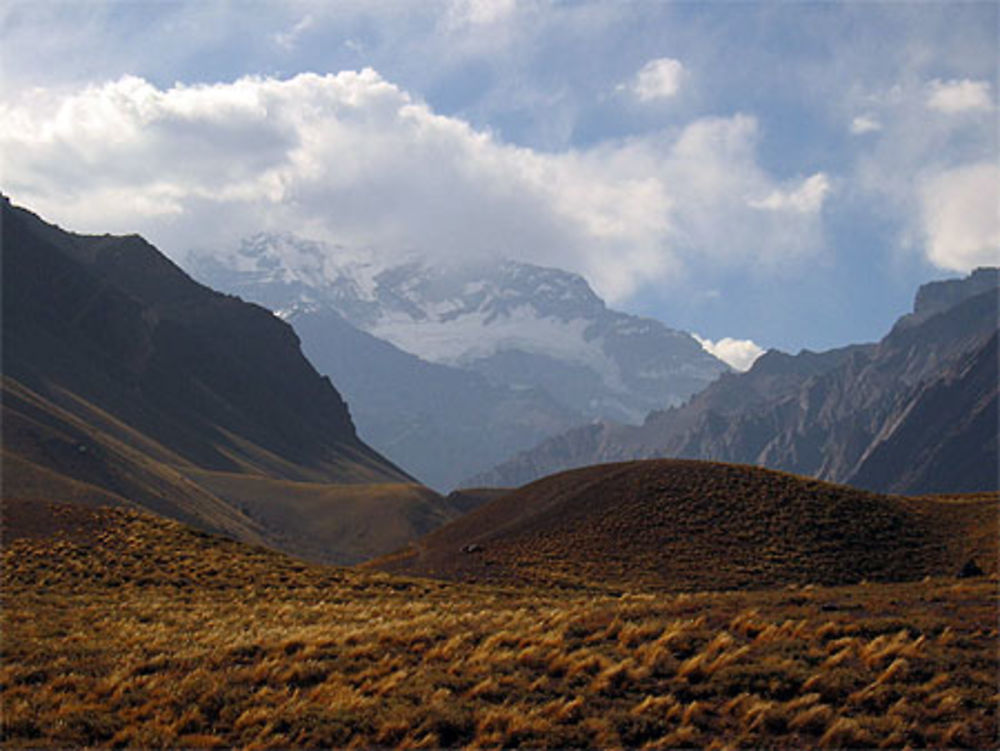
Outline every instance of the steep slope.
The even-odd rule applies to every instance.
[[[885,420],[885,428],[871,444],[848,479],[851,484],[887,492],[901,492],[909,488],[918,488],[926,492],[973,492],[1000,482],[1000,452],[997,423],[1000,406],[998,402],[998,338],[996,333],[985,345],[957,362],[937,379],[919,386],[913,395],[901,401],[897,414]]]
[[[997,331],[997,270],[985,269],[940,288],[948,292],[920,292],[914,313],[903,318],[881,342],[818,354],[805,352],[794,357],[774,352],[765,355],[745,374],[725,376],[683,406],[652,414],[641,427],[597,424],[550,440],[489,472],[469,479],[469,484],[515,486],[560,469],[605,461],[668,456],[752,463],[837,482],[857,483],[866,487],[913,493],[997,489],[996,420],[997,381],[988,374],[989,355],[978,356]],[[956,422],[970,427],[957,442],[984,460],[961,471],[950,471],[949,442],[941,438],[955,432]],[[974,376],[976,395],[945,385],[953,382],[969,357],[982,363]],[[896,432],[908,414],[919,415],[922,428]],[[936,467],[935,475],[911,471],[918,455],[926,468]],[[894,433],[896,437],[891,451],[875,449]],[[949,394],[966,406],[947,403]],[[907,445],[908,436],[919,444]]]
[[[198,482],[199,471],[267,482],[275,480],[319,484],[394,484],[404,495],[414,495],[415,481],[359,440],[345,404],[328,379],[319,376],[302,355],[294,331],[267,311],[197,284],[140,237],[82,236],[65,232],[2,200],[3,247],[3,437],[5,497],[70,493],[82,501],[137,503],[155,511],[248,540],[280,543],[287,549],[333,560],[354,560],[371,551],[329,546],[321,533],[289,534],[290,529],[247,516],[243,490],[214,490]],[[294,500],[275,495],[267,503],[290,514],[301,513]],[[313,511],[332,521],[341,512],[332,501]],[[407,531],[413,536],[434,526],[416,524]],[[436,524],[451,515],[443,503]]]
[[[436,487],[450,487],[457,480],[496,465],[498,461],[547,437],[596,418],[638,423],[652,410],[680,403],[729,368],[704,350],[693,337],[655,322],[608,309],[582,277],[564,271],[508,261],[453,268],[432,267],[417,261],[386,267],[347,251],[287,235],[256,235],[233,252],[194,252],[187,263],[197,278],[278,311],[301,335],[308,355],[343,388],[351,402],[361,432],[375,447]],[[346,363],[341,342],[360,339],[359,331],[393,346],[394,351],[365,341],[357,357]],[[493,428],[469,441],[467,426],[481,423],[485,417]],[[379,373],[380,388],[376,390],[356,372]],[[441,382],[451,383],[452,396],[441,411]],[[446,448],[433,457],[422,448],[435,443]],[[384,396],[405,392],[413,397],[405,403]]]
[[[934,574],[956,574],[970,557],[996,570],[996,538],[974,534],[984,526],[995,529],[998,509],[996,496],[956,501],[904,498],[879,495],[760,468],[683,460],[655,460],[594,466],[550,476],[504,496],[434,532],[400,552],[368,564],[386,571],[465,580],[588,583],[653,586],[680,590],[756,588],[808,582],[838,584],[868,579],[907,580]]]

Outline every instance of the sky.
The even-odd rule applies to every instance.
[[[880,338],[911,305],[917,285],[1000,263],[998,71],[1000,26],[997,2],[547,2],[528,0],[142,2],[7,0],[0,6],[0,191],[71,231],[140,233],[181,264],[188,253],[228,249],[258,231],[288,232],[391,260],[417,254],[432,263],[471,264],[506,257],[580,272],[611,306],[696,333],[705,345],[744,367],[761,348],[821,349]]]

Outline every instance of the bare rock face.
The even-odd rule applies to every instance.
[[[877,490],[910,493],[990,490],[998,487],[996,342],[998,322],[997,269],[980,269],[965,279],[927,285],[918,292],[915,312],[901,319],[879,344],[854,346],[819,354],[806,351],[794,356],[769,351],[746,374],[727,374],[680,407],[652,414],[642,426],[593,425],[556,437],[482,475],[470,479],[470,484],[519,485],[560,469],[631,458],[680,457],[750,463]]]

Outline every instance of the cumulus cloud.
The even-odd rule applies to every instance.
[[[697,334],[691,335],[700,343],[703,349],[739,371],[746,372],[754,363],[766,350],[749,339],[742,340],[725,337],[717,341],[713,341],[702,337]]]
[[[647,101],[673,97],[678,93],[685,72],[682,63],[676,59],[666,58],[657,58],[649,61],[639,70],[634,79],[628,87],[640,101]]]
[[[966,79],[945,81],[935,80],[928,85],[926,105],[930,109],[949,114],[971,111],[980,111],[992,109],[992,101],[989,82]]]
[[[853,118],[850,127],[850,133],[858,135],[882,130],[882,124],[878,119],[871,115],[860,115]]]
[[[966,272],[980,266],[1000,265],[1000,167],[991,161],[940,172],[923,183],[921,192],[928,258],[941,269]]]
[[[749,204],[754,208],[765,210],[782,211],[789,211],[799,213],[814,213],[820,210],[830,189],[830,181],[824,173],[817,173],[804,180],[801,185],[792,190],[775,190],[763,199],[750,201]]]
[[[230,246],[259,230],[287,231],[386,256],[417,255],[451,263],[507,256],[582,272],[609,301],[616,302],[691,265],[720,262],[756,269],[762,261],[778,264],[815,251],[822,235],[816,211],[829,187],[822,173],[789,190],[757,162],[758,125],[746,115],[696,120],[675,134],[662,133],[565,152],[542,152],[507,144],[457,118],[443,116],[370,69],[328,75],[302,74],[286,80],[250,77],[229,83],[161,88],[133,75],[68,95],[38,91],[0,107],[0,154],[5,190],[20,202],[69,227],[85,231],[140,231],[177,259],[188,249]],[[764,196],[767,212],[747,205],[747,196]],[[733,242],[733,226],[741,227],[739,242]]]

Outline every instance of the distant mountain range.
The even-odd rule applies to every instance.
[[[609,310],[581,276],[564,271],[508,261],[462,268],[436,268],[417,260],[386,268],[337,249],[289,235],[261,234],[246,240],[235,252],[194,252],[187,263],[194,275],[209,284],[271,308],[294,326],[310,359],[342,388],[365,439],[420,479],[442,490],[545,438],[599,418],[638,424],[652,410],[679,404],[730,368],[706,352],[693,337],[656,321]]]
[[[249,541],[269,544],[306,557],[338,562],[351,562],[391,549],[455,516],[456,509],[359,440],[346,405],[328,379],[319,375],[304,357],[293,329],[266,310],[199,285],[139,236],[86,236],[64,232],[2,198],[3,497],[34,498],[144,506],[160,514]]]
[[[466,484],[516,487],[562,469],[635,458],[683,457],[755,464],[880,491],[907,493],[978,491],[998,488],[998,377],[997,368],[998,290],[1000,271],[980,268],[965,279],[926,284],[918,291],[913,312],[899,320],[890,333],[877,344],[859,345],[822,353],[804,352],[794,356],[772,351],[762,356],[746,374],[727,374],[683,405],[652,413],[640,427],[602,422],[578,428],[552,438],[487,472],[470,478]]]

